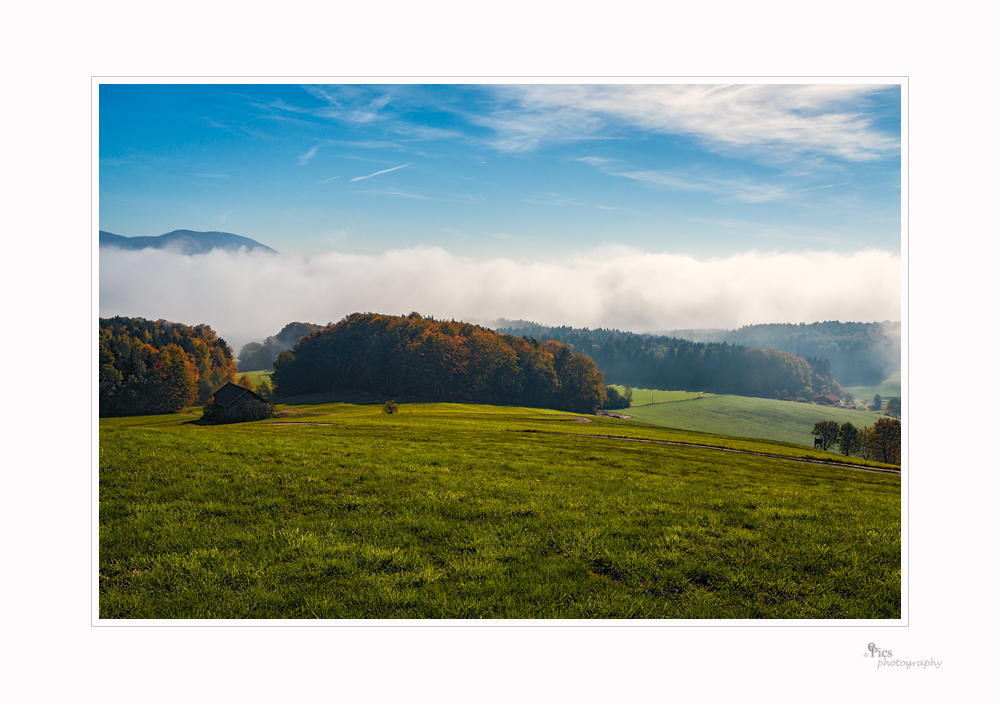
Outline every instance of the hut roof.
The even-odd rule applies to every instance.
[[[262,397],[248,389],[230,382],[228,382],[212,394],[217,405],[223,408],[227,408],[248,393],[259,400],[264,401]]]

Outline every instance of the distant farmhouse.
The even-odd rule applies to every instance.
[[[229,382],[214,392],[204,407],[204,419],[214,422],[238,422],[264,419],[273,416],[273,406],[262,397],[250,389]]]
[[[822,396],[817,399],[817,402],[827,405],[835,406],[839,404],[841,399],[840,397],[832,393]]]

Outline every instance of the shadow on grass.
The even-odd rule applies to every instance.
[[[521,407],[517,404],[465,398],[418,396],[385,394],[375,391],[360,389],[341,389],[337,390],[286,397],[275,397],[270,401],[276,406],[324,405],[325,404],[342,403],[358,405],[381,405],[389,400],[393,400],[400,404],[421,404],[448,403],[478,405],[487,404],[502,406]]]

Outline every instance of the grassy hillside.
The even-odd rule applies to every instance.
[[[900,618],[900,477],[694,447],[610,439],[600,435],[711,444],[806,457],[831,456],[802,447],[673,431],[628,421],[579,417],[548,410],[452,404],[402,404],[398,415],[385,415],[378,404],[312,404],[302,397],[276,420],[221,426],[199,426],[196,414],[100,420],[100,617],[114,618]]]
[[[891,397],[902,397],[901,384],[901,373],[896,373],[876,386],[857,386],[849,389],[852,393],[869,405],[872,403],[876,394],[880,395],[884,403]]]
[[[265,371],[257,370],[259,371],[237,372],[237,380],[245,374],[251,379],[255,387],[260,383],[261,378],[267,378],[269,385],[271,382],[271,376],[274,371]]]
[[[692,399],[667,402],[658,401],[662,392],[665,397],[667,392],[655,391],[657,404],[629,408],[620,412],[630,415],[637,420],[661,426],[685,430],[781,441],[812,446],[814,438],[810,433],[816,422],[830,419],[839,423],[850,422],[857,427],[873,425],[883,414],[801,403],[734,396],[706,396],[698,400],[696,393]],[[634,391],[634,398],[639,396],[639,391]]]
[[[707,393],[673,390],[669,391],[636,388],[633,389],[632,408],[658,403],[671,402],[694,399],[701,397],[714,397],[714,394]],[[614,386],[620,392],[624,392],[624,386]]]

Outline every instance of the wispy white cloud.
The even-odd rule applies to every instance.
[[[410,165],[412,165],[409,163],[399,166],[379,171],[365,176],[361,176],[357,177],[351,179],[351,183],[352,182],[363,180],[394,171],[404,168]]]
[[[378,150],[385,149],[404,151],[406,150],[403,146],[395,142],[388,141],[368,140],[353,141],[347,140],[342,140],[322,139],[308,151],[300,156],[298,163],[300,165],[307,165],[312,158],[317,154],[320,149],[331,147],[353,148]],[[344,154],[342,156],[346,158],[358,158]]]
[[[901,318],[901,256],[875,249],[846,254],[827,252],[777,253],[749,252],[705,261],[679,254],[648,253],[616,245],[562,261],[475,260],[455,256],[440,248],[407,248],[370,256],[334,252],[309,258],[216,250],[206,255],[183,256],[152,249],[140,251],[102,250],[100,260],[100,316],[129,315],[194,324],[207,323],[234,345],[266,337],[294,319],[325,324],[358,310],[402,314],[415,310],[438,317],[481,322],[501,317],[533,320],[544,324],[618,328],[639,331],[703,327],[733,328],[759,322],[872,321]]]
[[[606,174],[638,181],[673,190],[697,191],[716,194],[723,200],[733,200],[746,203],[759,203],[777,200],[787,197],[793,192],[804,192],[811,189],[799,189],[791,192],[787,186],[771,183],[754,181],[747,178],[731,178],[709,175],[691,170],[664,169],[654,170],[626,170],[618,166],[614,168],[609,160],[585,158],[580,160],[592,164]]]
[[[230,178],[230,176],[226,174],[218,174],[200,173],[195,175],[200,177],[211,178]]]
[[[574,106],[565,106],[554,104],[536,104],[523,105],[486,114],[466,114],[465,118],[474,124],[492,129],[497,136],[486,139],[486,143],[496,149],[507,152],[522,152],[534,149],[546,141],[573,141],[596,138],[598,130],[607,123],[599,114]]]
[[[232,209],[211,220],[212,223],[217,222],[221,223],[225,223],[228,216],[234,212],[234,209]]]
[[[525,198],[524,201],[529,203],[543,205],[555,205],[559,206],[568,205],[581,205],[582,203],[572,198],[566,197],[558,193],[541,192]]]
[[[375,190],[363,190],[358,192],[370,195],[377,195],[399,197],[421,200],[441,202],[454,202],[454,199],[439,198],[397,189],[379,189]]]
[[[390,90],[372,97],[370,87],[345,85],[336,86],[306,85],[302,88],[314,97],[326,103],[326,106],[311,111],[315,116],[365,124],[375,122],[385,117],[383,110],[391,99]]]
[[[747,179],[729,179],[711,178],[683,172],[661,171],[632,171],[612,174],[676,189],[702,191],[720,194],[724,198],[746,203],[755,203],[771,201],[783,198],[788,195],[788,189],[781,185],[754,182]]]
[[[298,165],[307,165],[309,161],[317,152],[324,145],[317,145],[304,154],[299,157]]]
[[[308,113],[310,110],[301,106],[290,104],[279,98],[277,98],[266,103],[266,106],[275,109],[287,112],[300,113]]]
[[[497,148],[514,151],[532,148],[545,140],[583,139],[602,136],[601,130],[622,123],[659,133],[688,135],[697,138],[711,148],[761,152],[778,158],[806,151],[853,161],[867,161],[896,153],[900,146],[898,138],[880,131],[858,105],[862,99],[886,86],[813,84],[807,85],[540,85],[506,86],[495,89],[500,95],[517,103],[517,107],[498,111],[482,119],[481,123],[497,131],[499,137],[492,142]]]
[[[596,208],[604,210],[617,210],[621,208],[610,206],[600,205],[593,202],[563,195],[558,193],[540,192],[527,197],[523,198],[524,202],[539,205],[568,206],[586,208]]]
[[[340,174],[336,176],[323,180],[316,184],[317,185],[329,182],[336,179],[340,178]]]
[[[328,139],[323,141],[323,146],[337,146],[349,148],[374,149],[374,150],[383,149],[388,149],[403,150],[404,146],[394,141],[376,140],[332,140]]]

